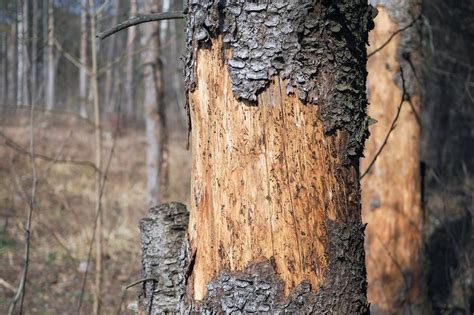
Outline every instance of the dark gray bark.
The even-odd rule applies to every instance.
[[[180,250],[187,231],[189,215],[185,205],[178,203],[168,203],[150,209],[147,217],[141,220],[139,225],[140,229],[140,240],[143,253],[142,260],[144,278],[155,278],[156,280],[149,280],[144,283],[142,293],[140,297],[140,309],[150,314],[174,313],[178,300],[178,271]]]
[[[365,93],[366,63],[366,48],[368,28],[373,26],[372,18],[376,15],[376,11],[365,2],[341,1],[317,1],[302,0],[289,2],[283,1],[275,1],[267,3],[254,3],[238,1],[223,6],[220,1],[190,1],[187,29],[188,33],[188,52],[187,65],[185,73],[188,90],[193,90],[195,85],[194,62],[194,50],[210,45],[210,39],[223,34],[223,41],[232,51],[232,58],[227,62],[235,97],[246,102],[254,103],[258,93],[270,83],[274,75],[279,75],[288,82],[286,89],[287,94],[297,93],[301,100],[309,104],[318,104],[326,133],[341,129],[348,132],[346,155],[353,157],[361,154],[364,141],[368,134],[367,129],[368,119],[365,112],[367,102]],[[327,81],[326,76],[332,77]]]
[[[187,242],[183,244],[180,257],[180,273],[179,277],[180,299],[177,310],[181,314],[199,313],[204,314],[237,314],[256,313],[277,314],[369,314],[369,307],[366,297],[367,284],[365,279],[364,252],[363,248],[364,240],[363,235],[364,227],[361,223],[349,224],[341,228],[336,222],[328,221],[329,241],[328,256],[329,264],[325,282],[314,294],[310,282],[304,281],[291,291],[288,297],[284,298],[283,284],[271,261],[267,261],[250,264],[245,270],[236,272],[223,271],[212,281],[207,286],[208,293],[204,301],[196,302],[188,298],[186,291],[187,281],[194,262],[194,256],[189,251]]]

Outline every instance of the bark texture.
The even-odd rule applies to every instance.
[[[189,242],[183,256],[181,312],[246,312],[254,309],[276,313],[302,309],[306,311],[360,314],[368,313],[360,205],[358,161],[367,132],[365,85],[366,40],[373,12],[366,3],[349,1],[276,1],[261,3],[234,1],[228,4],[218,1],[191,1],[188,8],[188,54],[186,74],[192,130],[193,171]]]
[[[180,249],[181,249],[188,225],[189,214],[185,206],[179,203],[170,203],[161,205],[150,209],[147,217],[141,220],[139,225],[140,229],[140,239],[143,256],[143,271],[142,273],[144,278],[154,278],[158,281],[149,280],[144,283],[142,293],[140,297],[140,310],[146,314],[153,314],[172,313],[176,310],[176,306],[178,301],[178,273]]]
[[[420,124],[418,120],[421,96],[418,76],[420,51],[420,32],[421,20],[417,20],[420,10],[418,1],[408,0],[404,1],[371,1],[377,6],[379,13],[375,21],[375,29],[371,32],[369,53],[381,47],[395,33],[402,28],[411,25],[398,34],[382,49],[370,57],[368,63],[368,73],[369,115],[378,122],[370,127],[371,136],[366,144],[365,157],[360,167],[365,170],[376,155],[389,132],[403,94],[399,67],[403,69],[406,91],[411,99],[403,103],[395,129],[391,133],[388,142],[367,175],[362,180],[362,211],[363,221],[367,223],[366,236],[366,262],[368,277],[368,296],[373,314],[393,314],[416,309],[422,298],[421,269],[423,211],[421,202],[420,155]]]

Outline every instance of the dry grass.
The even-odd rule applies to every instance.
[[[94,218],[94,171],[84,166],[38,161],[38,176],[37,209],[34,215],[32,233],[32,251],[25,304],[27,314],[76,314]],[[122,130],[117,139],[115,153],[112,159],[103,199],[104,211],[104,235],[104,314],[115,313],[122,293],[123,286],[140,278],[140,252],[137,223],[146,214],[145,195],[145,141],[142,130]],[[0,141],[0,279],[14,286],[18,283],[23,261],[23,226],[26,214],[25,191],[27,195],[31,180],[31,167],[27,156],[19,154]],[[37,152],[62,159],[93,160],[94,137],[92,126],[79,119],[71,117],[37,114]],[[189,195],[190,152],[185,149],[186,140],[184,132],[171,130],[171,168],[169,193],[165,201],[175,200],[186,202]],[[0,130],[26,148],[29,140],[28,118],[10,114],[1,116]],[[0,283],[0,314],[5,313],[13,292]],[[82,313],[87,314],[91,311],[92,274],[90,274]],[[104,153],[107,160],[114,137],[110,131],[104,130]],[[136,300],[137,293],[137,289],[128,293],[126,304]]]

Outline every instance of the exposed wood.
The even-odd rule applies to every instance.
[[[366,261],[368,277],[368,296],[372,312],[384,314],[407,308],[420,298],[420,254],[422,249],[421,234],[422,213],[420,191],[420,127],[410,104],[406,101],[401,109],[400,116],[388,142],[369,172],[362,180],[362,198],[363,220],[368,223],[366,230]],[[371,136],[366,144],[365,156],[360,169],[365,170],[387,135],[401,100],[402,91],[396,80],[400,65],[399,52],[400,36],[398,33],[385,47],[369,58],[368,71],[369,116],[379,121],[370,127]],[[387,39],[402,26],[393,20],[383,7],[378,7],[379,13],[375,20],[376,28],[369,34],[371,48],[375,49],[385,43]],[[420,98],[414,82],[409,82],[412,93],[411,102],[417,112],[420,108]]]
[[[345,212],[351,208],[348,203],[357,208],[358,199],[357,170],[353,168],[338,174],[341,169],[341,150],[343,140],[339,132],[332,136],[324,136],[322,123],[316,119],[318,112],[317,106],[305,106],[296,95],[288,96],[283,88],[284,82],[276,76],[268,88],[258,96],[258,106],[248,106],[236,100],[232,92],[228,73],[222,59],[219,41],[215,41],[211,50],[199,50],[197,60],[197,76],[199,84],[194,92],[189,95],[193,131],[192,136],[193,163],[192,172],[192,194],[190,226],[190,242],[196,256],[191,283],[193,297],[197,300],[203,299],[206,293],[206,285],[221,270],[242,270],[251,262],[271,260],[283,282],[286,295],[304,280],[309,280],[314,290],[325,281],[324,276],[328,264],[326,252],[327,247],[326,220],[349,220],[358,214]]]

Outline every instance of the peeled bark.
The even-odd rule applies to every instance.
[[[184,204],[176,203],[170,203],[161,205],[150,209],[147,217],[141,220],[139,225],[140,229],[140,239],[143,256],[142,255],[143,269],[142,274],[144,279],[150,279],[143,284],[143,290],[140,296],[139,303],[139,309],[144,314],[153,314],[174,313],[179,296],[178,291],[178,278],[179,256],[182,242],[183,243],[188,225],[189,214]]]
[[[375,29],[371,32],[369,40],[370,46],[369,53],[381,47],[398,30],[410,26],[394,37],[384,48],[370,56],[368,63],[368,73],[369,115],[378,122],[370,127],[371,136],[366,144],[365,157],[361,164],[361,169],[365,171],[378,152],[389,132],[389,139],[372,167],[362,181],[362,211],[363,221],[367,223],[366,234],[366,262],[368,277],[368,295],[372,314],[392,314],[419,310],[422,297],[421,270],[423,212],[421,202],[420,157],[420,123],[417,118],[420,108],[420,88],[417,77],[421,72],[415,73],[419,71],[420,43],[420,31],[419,8],[417,1],[408,0],[404,1],[372,1],[380,13],[375,20]],[[403,103],[395,129],[390,131],[391,126],[401,101],[403,92],[403,83],[409,99]],[[403,70],[404,83],[400,75],[400,66]]]
[[[278,1],[255,3],[240,1],[224,4],[220,1],[194,2],[189,4],[188,26],[187,93],[192,125],[192,147],[193,155],[189,237],[182,256],[182,263],[180,312],[287,312],[351,314],[368,314],[363,243],[364,227],[361,222],[358,162],[367,133],[365,82],[366,44],[372,12],[367,3],[351,1]]]

